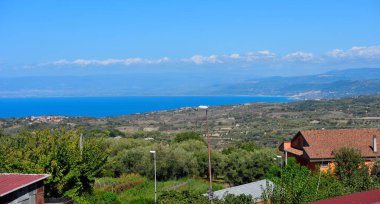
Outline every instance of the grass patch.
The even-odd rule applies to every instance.
[[[124,175],[119,178],[101,178],[96,181],[95,186],[96,189],[104,191],[108,191],[116,193],[119,201],[122,203],[154,203],[154,181],[150,180],[145,177],[140,176],[136,174],[127,174],[129,175]],[[187,191],[191,192],[195,194],[203,194],[207,192],[208,186],[208,181],[200,178],[181,178],[183,179],[175,180],[161,181],[157,182],[157,192],[158,196],[164,192],[169,191]],[[215,183],[213,185],[213,190],[219,190],[224,188],[223,184]]]

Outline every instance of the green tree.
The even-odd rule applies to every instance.
[[[257,146],[256,142],[254,141],[246,141],[248,142],[243,142],[238,145],[237,147],[240,149],[247,150],[245,151],[253,152],[259,149]]]
[[[345,194],[346,192],[342,183],[331,173],[315,172],[311,172],[308,168],[297,163],[294,158],[288,158],[288,164],[282,170],[275,166],[271,168],[268,174],[268,178],[274,182],[275,186],[270,186],[264,189],[263,200],[270,201],[274,203],[293,204],[310,202],[331,197],[338,196]]]
[[[198,175],[198,171],[199,169],[197,156],[195,154],[198,150],[205,149],[205,145],[199,141],[187,141],[176,144],[168,145],[158,144],[140,143],[141,147],[137,142],[135,146],[126,146],[127,148],[123,150],[110,159],[108,167],[112,171],[117,175],[124,173],[137,173],[154,179],[153,162],[150,152],[150,150],[156,150],[157,154],[157,172],[157,179],[162,180],[166,180],[172,178],[179,178],[189,176]],[[143,144],[148,144],[148,146],[144,146]]]
[[[312,194],[309,198],[309,201],[314,201],[318,200],[325,199],[332,197],[340,196],[348,193],[344,187],[342,182],[340,182],[334,174],[330,172],[325,173],[321,172],[314,172],[312,175],[311,181],[310,181],[312,186],[313,185],[317,186],[316,190],[315,191],[315,195]]]
[[[255,141],[244,141],[237,144],[226,146],[228,147],[223,148],[222,153],[225,154],[230,154],[236,151],[243,150],[245,150],[249,152],[253,152],[259,149]]]
[[[23,131],[15,137],[6,138],[2,138],[0,150],[5,159],[0,161],[0,172],[42,173],[52,174],[45,182],[45,191],[48,197],[55,197],[66,196],[73,197],[87,192],[91,192],[93,183],[97,175],[99,175],[107,159],[107,151],[105,151],[102,139],[85,139],[82,154],[79,145],[79,138],[80,132],[72,130],[66,132],[64,129],[52,130],[44,129],[46,130],[27,131]]]
[[[200,133],[196,132],[181,132],[183,133],[178,133],[175,138],[174,141],[177,142],[181,142],[189,140],[193,140],[204,141],[204,140],[201,135]]]
[[[0,128],[0,137],[4,137],[6,135],[4,131],[4,129]]]
[[[373,166],[371,170],[371,175],[375,182],[379,185],[380,183],[380,165],[379,161],[376,161]]]
[[[280,178],[275,178],[271,179],[275,182],[277,188],[280,188],[281,195],[281,199],[276,200],[282,200],[282,203],[293,203],[291,204],[303,203],[309,200],[309,196],[314,194],[314,190],[316,189],[316,185],[313,185],[310,178],[311,174],[310,170],[305,167],[300,165],[293,159],[289,159],[287,165],[283,169]]]
[[[365,164],[363,159],[359,150],[345,147],[340,149],[335,152],[336,166],[335,171],[338,178],[342,181],[344,185],[349,191],[353,192],[357,192],[372,189],[376,187],[375,183],[369,174],[369,168]]]
[[[109,129],[108,132],[109,132],[108,136],[111,137],[116,137],[118,136],[125,137],[125,133],[117,129]]]
[[[256,180],[263,179],[271,167],[274,163],[274,154],[272,151],[263,149],[259,151],[253,152],[249,152],[245,150],[239,150],[235,151],[228,155],[226,159],[225,164],[228,168],[226,168],[225,173],[225,180],[232,185],[244,184],[247,183],[252,182]]]

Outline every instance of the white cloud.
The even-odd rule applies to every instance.
[[[154,65],[166,63],[191,63],[199,65],[206,64],[219,64],[226,63],[245,64],[248,66],[255,63],[263,63],[280,65],[281,63],[298,62],[327,63],[335,59],[359,59],[363,61],[375,59],[380,59],[380,45],[376,45],[374,46],[355,46],[347,50],[337,49],[332,50],[323,55],[316,55],[310,52],[298,51],[282,55],[277,54],[268,50],[263,50],[254,52],[240,53],[236,53],[221,55],[211,55],[207,56],[199,55],[193,55],[192,57],[186,58],[169,59],[168,57],[163,57],[158,59],[134,58],[115,59],[113,58],[101,60],[93,59],[83,59],[69,60],[63,59],[41,65],[70,65],[87,66],[96,65],[100,66],[115,65],[126,65],[124,66],[141,64],[150,65]]]
[[[267,50],[263,50],[265,51],[250,52],[243,54],[235,53],[227,55],[219,55],[221,56],[215,55],[205,56],[199,55],[195,55],[190,58],[183,59],[180,61],[185,62],[191,62],[197,64],[212,63],[210,64],[221,63],[228,63],[242,61],[248,61],[248,62],[257,60],[268,59],[272,59],[278,56],[274,53]]]
[[[258,51],[257,53],[258,55],[269,56],[275,56],[276,54],[271,52],[267,50],[262,50],[264,51]]]
[[[228,57],[232,59],[240,59],[241,58],[240,54],[235,53],[228,56]]]
[[[314,59],[314,55],[311,53],[299,51],[291,53],[290,53],[286,55],[285,55],[284,59],[288,61],[310,61]]]
[[[265,50],[263,51],[253,52],[249,52],[245,54],[241,54],[235,53],[228,55],[223,55],[219,56],[215,55],[205,56],[199,55],[195,55],[188,59],[184,59],[181,61],[186,62],[191,62],[196,64],[213,63],[227,63],[243,61],[249,61],[247,62],[258,60],[267,59],[271,59],[277,56],[276,55],[276,54],[272,52]]]
[[[272,59],[276,57],[276,54],[267,50],[262,50],[264,51],[251,52],[247,52],[249,53],[245,54],[244,59],[247,61],[252,61],[266,59]]]
[[[327,53],[327,56],[335,58],[338,58],[345,57],[345,55],[346,55],[344,51],[340,49],[335,49]]]
[[[102,65],[102,66],[119,64],[123,65],[142,64],[158,64],[165,63],[170,61],[170,59],[166,57],[165,57],[155,60],[146,59],[140,58],[135,58],[115,59],[96,60],[90,59],[78,59],[70,61],[65,59],[63,59],[47,63],[49,65],[77,65],[81,66],[98,65]]]
[[[47,64],[60,65],[65,65],[71,63],[67,60],[63,59],[59,60],[49,63],[45,63]]]
[[[337,49],[327,52],[326,56],[333,58],[356,58],[375,59],[380,59],[380,45],[376,45],[374,46],[355,46],[347,50]]]
[[[191,57],[191,61],[195,63],[196,64],[202,64],[204,61],[204,57],[199,55],[195,55]]]
[[[156,61],[157,64],[168,62],[170,62],[170,58],[166,57],[162,57],[164,58],[161,58],[157,60]]]
[[[184,61],[188,61],[192,62],[196,64],[211,63],[222,63],[222,62],[218,57],[217,55],[203,56],[199,55],[195,55],[193,56],[189,59],[182,60]]]

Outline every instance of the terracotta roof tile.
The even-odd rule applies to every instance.
[[[293,148],[285,148],[284,150],[293,154],[296,155],[300,156],[303,155],[303,151],[301,150],[300,150]]]
[[[380,156],[373,152],[373,136],[376,135],[377,137],[377,141],[378,153],[380,150],[380,141],[380,130],[373,128],[367,129],[349,129],[327,130],[320,130],[300,131],[300,133],[305,139],[308,145],[303,148],[306,153],[311,159],[328,158],[334,158],[333,152],[343,147],[350,147],[358,149],[361,153],[363,157],[373,157]]]

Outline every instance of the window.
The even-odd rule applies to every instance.
[[[321,162],[320,166],[323,167],[328,167],[328,162]]]

